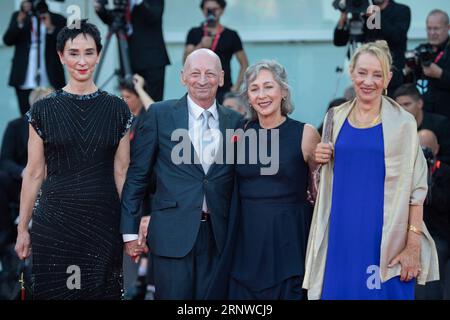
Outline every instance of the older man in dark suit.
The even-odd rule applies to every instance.
[[[157,299],[205,299],[226,241],[228,221],[227,221],[234,181],[234,165],[221,160],[228,159],[229,155],[224,149],[224,141],[219,136],[226,136],[226,129],[237,129],[241,118],[239,114],[216,103],[216,95],[218,87],[223,85],[223,73],[220,60],[216,54],[208,49],[200,49],[190,54],[186,60],[180,80],[187,88],[188,94],[178,100],[172,100],[154,104],[150,109],[147,117],[138,130],[132,151],[132,158],[122,196],[122,214],[121,229],[123,233],[127,253],[132,256],[138,251],[143,237],[138,238],[139,220],[139,206],[150,180],[150,174],[154,172],[157,180],[148,233],[148,243],[153,259],[154,275]],[[180,143],[179,138],[173,141],[173,133],[178,129],[186,134],[182,137],[182,142],[188,141],[188,146],[179,153],[174,151]],[[181,163],[176,159],[177,155],[189,160]],[[220,135],[210,134],[214,131]]]

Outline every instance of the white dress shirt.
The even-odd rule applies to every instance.
[[[208,122],[211,129],[219,133],[219,115],[217,109],[216,100],[209,108],[205,109],[201,107],[194,102],[188,94],[187,99],[188,106],[189,126],[189,136],[196,152],[198,156],[201,154],[200,148],[202,128],[202,116],[203,111],[207,110],[212,114]],[[123,238],[124,242],[129,242],[138,239],[138,235],[134,234],[123,234]],[[214,145],[214,149],[218,150],[220,144],[220,140],[217,134],[212,134],[212,144]],[[204,196],[203,201],[202,210],[208,213],[208,209],[205,196]],[[202,158],[200,155],[199,158],[201,162]]]
[[[26,76],[24,84],[21,87],[21,89],[26,90],[33,89],[37,87],[38,85],[36,81],[37,67],[38,46],[37,27],[38,20],[34,15],[31,19],[32,23],[31,37],[31,41],[28,60],[28,64]],[[46,69],[45,58],[46,34],[47,31],[44,23],[41,22],[40,29],[40,36],[41,40],[40,47],[40,82],[39,86],[44,87],[49,87],[49,82],[47,73]]]

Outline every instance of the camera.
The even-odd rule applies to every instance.
[[[334,0],[333,3],[333,7],[338,10],[342,12],[347,12],[353,14],[357,14],[362,15],[366,13],[369,6],[374,5],[379,5],[383,4],[386,0]]]
[[[126,34],[127,30],[126,11],[128,4],[128,0],[114,0],[113,3],[113,7],[112,9],[108,9],[106,10],[110,12],[112,19],[111,18],[110,28],[114,31],[118,31],[120,30],[125,32]],[[110,2],[107,0],[98,0],[98,2],[102,7],[106,9],[105,7]]]
[[[428,44],[423,44],[412,50],[406,51],[405,54],[406,66],[412,70],[411,77],[412,81],[415,82],[419,79],[424,79],[424,75],[423,73],[422,66],[429,67],[434,61],[434,53],[431,46]]]
[[[333,0],[333,7],[338,10],[351,14],[351,17],[348,22],[348,26],[350,37],[350,42],[355,43],[364,42],[364,26],[366,22],[366,14],[367,10],[372,3],[372,1],[366,0]]]
[[[217,18],[215,15],[215,14],[214,10],[208,9],[207,12],[205,23],[208,28],[215,28],[217,24]]]
[[[420,69],[421,66],[429,67],[434,61],[434,52],[430,44],[421,44],[416,49],[407,51],[405,54],[406,62],[407,66],[415,70]]]
[[[334,0],[333,5],[334,8],[341,11],[342,12],[347,12],[354,15],[358,15],[365,14],[367,10],[367,9],[370,5],[369,0]]]

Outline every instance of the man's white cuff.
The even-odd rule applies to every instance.
[[[138,239],[140,237],[136,234],[123,234],[123,242],[128,242],[133,241]]]

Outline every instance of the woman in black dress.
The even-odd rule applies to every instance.
[[[80,28],[64,28],[57,36],[57,51],[70,76],[69,82],[66,86],[33,105],[27,115],[30,123],[28,161],[23,180],[16,252],[22,260],[32,254],[33,295],[35,299],[120,299],[122,295],[122,259],[123,243],[119,232],[120,218],[120,196],[129,162],[129,137],[128,130],[132,120],[132,116],[126,104],[121,99],[96,88],[92,78],[101,50],[101,40],[98,28],[82,20]],[[31,232],[27,229],[33,217]]]
[[[255,133],[257,140],[247,143],[245,138],[239,139],[244,147],[246,163],[236,165],[237,190],[239,199],[238,212],[239,220],[235,244],[228,298],[235,300],[300,300],[305,298],[301,287],[304,273],[304,263],[310,223],[313,209],[307,199],[307,192],[310,173],[315,171],[317,165],[314,159],[314,151],[320,137],[316,129],[309,125],[290,118],[288,114],[292,112],[291,95],[285,68],[275,61],[261,61],[249,67],[244,75],[243,96],[251,107],[252,120],[244,128],[247,134]],[[261,157],[261,151],[263,155],[270,154],[273,161],[268,165]],[[253,156],[260,157],[256,163],[248,160]]]

